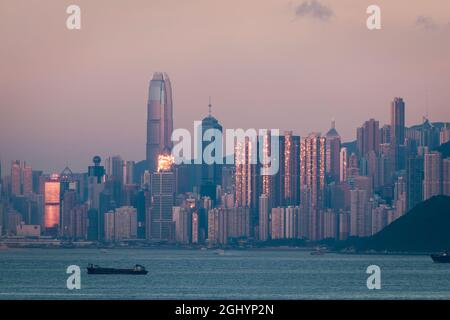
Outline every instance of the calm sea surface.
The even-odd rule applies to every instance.
[[[0,249],[0,299],[450,299],[450,264],[436,264],[427,256],[340,255],[330,254],[315,256],[303,251],[265,251],[253,250],[245,251],[231,250],[222,255],[213,250],[114,249],[105,251],[94,249]],[[149,271],[147,276],[113,275],[88,275],[85,268],[89,262],[107,267],[131,267],[137,263],[144,265]],[[368,290],[366,286],[366,267],[374,264],[381,268],[382,290]],[[79,265],[82,269],[80,290],[68,290],[66,286],[66,268],[70,265]]]

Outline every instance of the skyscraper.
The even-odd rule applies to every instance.
[[[358,153],[360,157],[365,157],[368,152],[373,151],[378,155],[379,150],[380,140],[380,136],[379,121],[373,120],[375,119],[370,119],[364,123],[362,127],[357,129],[357,145]]]
[[[326,170],[326,138],[317,133],[313,133],[301,140],[300,157],[300,186],[307,198],[305,199],[308,204],[307,210],[309,218],[309,238],[312,240],[319,240],[321,236],[320,227],[320,211],[323,207],[324,203],[325,174]]]
[[[291,131],[286,131],[284,137],[284,189],[283,187],[284,192],[283,201],[284,205],[298,205],[300,200],[300,187],[299,180],[300,158],[300,136],[294,136]]]
[[[73,227],[74,224],[72,218],[72,210],[76,205],[76,192],[72,190],[67,190],[62,197],[61,215],[61,219],[59,234],[64,237],[68,238],[72,238],[74,236]]]
[[[355,189],[350,191],[351,210],[350,211],[350,235],[363,237],[369,235],[366,231],[368,220],[368,194],[366,190]],[[370,219],[371,221],[371,214]]]
[[[272,208],[271,213],[271,239],[275,240],[280,239],[284,239],[285,237],[285,212],[286,208],[284,207],[278,207],[276,208]]]
[[[408,158],[407,162],[406,179],[406,184],[407,210],[411,209],[420,202],[422,201],[423,195],[423,184],[424,168],[424,164],[423,157],[415,156]]]
[[[151,185],[152,203],[150,211],[150,219],[146,219],[149,223],[148,229],[150,238],[154,240],[173,240],[173,234],[171,233],[172,227],[172,208],[174,204],[175,182],[175,175],[172,169],[173,160],[168,156],[159,156],[158,170],[152,174],[151,181]]]
[[[30,195],[33,191],[33,186],[32,167],[24,162],[18,161],[20,160],[16,160],[11,162],[11,193],[14,195]]]
[[[99,209],[100,194],[104,189],[104,167],[99,165],[101,161],[100,157],[96,156],[93,160],[94,162],[94,166],[89,166],[88,171],[88,204],[89,208]]]
[[[171,137],[173,129],[173,116],[172,93],[171,83],[167,75],[168,74],[158,72],[154,74],[149,86],[149,91],[147,108],[147,134],[146,157],[148,167],[150,172],[155,172],[157,168],[158,155],[165,151],[169,150],[170,151],[172,147]]]
[[[130,185],[134,184],[134,172],[135,162],[133,161],[124,161],[123,166],[123,183],[126,185]]]
[[[60,222],[60,183],[58,174],[52,174],[49,179],[45,181],[44,190],[44,201],[45,205],[44,216],[44,226],[47,234],[54,236],[56,236]]]
[[[252,201],[252,197],[255,190],[252,190],[252,167],[251,163],[252,159],[252,150],[255,146],[253,145],[248,137],[246,137],[244,142],[237,144],[235,150],[235,162],[236,170],[235,174],[236,192],[236,200],[237,206],[244,207],[251,207]]]
[[[439,130],[431,123],[427,117],[423,117],[423,122],[420,128],[420,134],[419,145],[422,147],[426,147],[430,150],[431,150],[439,146],[440,139],[439,134]]]
[[[262,194],[259,198],[259,240],[262,241],[267,241],[269,236],[269,210],[270,212],[269,203],[269,199],[267,195],[266,194]]]
[[[442,170],[442,163],[441,154],[436,151],[425,153],[424,158],[424,169],[423,192],[423,199],[426,200],[433,196],[438,195],[442,193],[442,182],[441,178]]]
[[[87,205],[85,204],[80,204],[82,205],[78,205],[72,209],[70,214],[72,218],[72,223],[71,227],[72,231],[72,237],[75,239],[87,239],[88,233],[88,212]]]
[[[205,154],[212,157],[209,159],[203,159],[201,166],[201,181],[200,192],[202,196],[208,196],[215,201],[216,194],[216,187],[222,183],[222,167],[221,163],[217,163],[216,159],[219,160],[223,160],[223,154],[222,149],[223,142],[221,139],[216,140],[219,134],[222,135],[222,127],[217,119],[211,115],[211,110],[212,106],[210,101],[208,106],[209,110],[208,116],[203,119],[201,124],[202,128],[202,156]]]
[[[172,213],[173,221],[175,225],[175,238],[176,242],[184,244],[190,243],[192,236],[192,212],[186,208],[178,206],[174,206]]]
[[[92,161],[94,165],[88,167],[88,177],[92,177],[93,181],[95,180],[96,183],[100,183],[104,182],[105,169],[104,166],[100,166],[101,160],[102,159],[98,156],[94,156]]]
[[[336,183],[340,181],[340,158],[341,138],[339,134],[335,128],[335,123],[333,120],[330,130],[326,134],[326,171],[328,176],[331,180],[336,182]]]
[[[289,206],[283,207],[272,208],[271,215],[272,219],[271,228],[271,239],[294,239],[298,237],[298,219],[300,211],[300,207],[296,206]]]
[[[262,138],[262,153],[263,160],[261,172],[262,176],[261,177],[261,189],[262,187],[261,193],[267,196],[268,204],[268,213],[271,209],[275,204],[276,197],[275,182],[275,177],[277,177],[278,173],[274,175],[268,173],[270,166],[275,164],[270,163],[271,155],[271,131],[267,130]],[[273,161],[278,161],[278,159],[274,159]],[[261,199],[260,202],[261,205]]]
[[[21,193],[21,165],[19,160],[16,160],[11,162],[11,194],[14,195],[20,195]]]
[[[220,244],[227,244],[228,240],[228,234],[227,212],[225,208],[215,208],[208,211],[208,242],[210,246]]]
[[[387,124],[380,128],[380,144],[389,144],[391,141],[391,126]]]
[[[347,179],[359,175],[359,166],[358,159],[355,153],[352,153],[349,157],[348,155],[347,172]]]
[[[22,171],[22,190],[24,195],[28,195],[32,193],[33,193],[33,178],[32,167],[24,162],[23,164]]]
[[[347,162],[348,160],[347,149],[346,147],[342,147],[340,151],[340,170],[339,168],[340,173],[339,177],[341,182],[345,182],[347,179]]]
[[[393,163],[393,169],[398,170],[404,169],[405,164],[403,152],[404,152],[405,132],[405,103],[403,99],[399,97],[395,97],[391,104],[391,146],[391,150],[393,155],[392,159]]]
[[[100,165],[102,159],[98,156],[93,156],[93,165],[88,167],[88,201],[87,201],[89,212],[89,218],[90,238],[97,236],[99,240],[103,240],[103,236],[105,232],[104,220],[106,212],[101,210],[100,201],[100,195],[104,189],[105,175],[105,167]],[[97,231],[93,230],[94,226],[97,226]]]
[[[114,237],[115,241],[119,241],[125,239],[137,238],[137,213],[135,208],[128,206],[123,206],[115,209],[114,218]]]
[[[449,196],[450,196],[450,158],[447,158],[443,160],[442,170],[443,172],[443,182],[442,180],[443,188],[443,194]]]
[[[250,208],[244,207],[239,207],[233,206],[235,207],[226,208],[226,217],[228,226],[227,227],[227,234],[229,238],[242,238],[240,237],[246,238],[250,236]]]
[[[395,207],[395,219],[396,219],[403,215],[406,211],[407,202],[406,195],[406,186],[405,179],[401,176],[400,175],[394,185],[394,196],[393,203]]]
[[[120,156],[116,155],[111,157],[106,158],[105,163],[105,172],[108,180],[113,181],[117,181],[121,184],[123,184],[124,176],[124,162]]]
[[[104,233],[104,241],[109,242],[110,242],[114,241],[115,237],[114,229],[115,225],[115,216],[114,211],[109,211],[104,213],[104,218],[102,219],[104,222],[104,231],[101,233]]]

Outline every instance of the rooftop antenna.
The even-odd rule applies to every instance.
[[[211,100],[211,96],[209,96],[209,102],[208,107],[209,109],[208,114],[209,112],[209,117],[211,117],[211,111],[212,107]]]
[[[331,128],[335,129],[335,119],[333,118],[332,117]]]

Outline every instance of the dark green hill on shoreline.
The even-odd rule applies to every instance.
[[[450,250],[450,196],[442,196],[433,197],[419,204],[407,213],[376,234],[370,237],[350,239],[338,245],[341,249],[352,247],[359,251],[370,251],[409,252],[434,252]]]
[[[450,141],[441,145],[435,149],[437,151],[441,153],[443,159],[444,158],[450,157]]]

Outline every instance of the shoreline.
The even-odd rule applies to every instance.
[[[18,249],[32,249],[71,250],[83,249],[96,250],[106,252],[110,250],[174,250],[197,251],[277,251],[284,252],[288,251],[305,252],[316,252],[316,246],[306,246],[302,247],[298,246],[277,246],[255,247],[217,247],[195,246],[160,245],[139,245],[123,246],[117,245],[113,246],[91,245],[79,245],[69,246],[50,244],[25,243],[10,245],[4,242],[0,242],[0,253]],[[336,251],[332,249],[327,249],[319,256],[332,254],[353,255],[374,255],[391,256],[395,255],[400,256],[429,256],[432,252],[392,252],[380,251],[382,252],[370,251],[353,252],[347,251]]]

